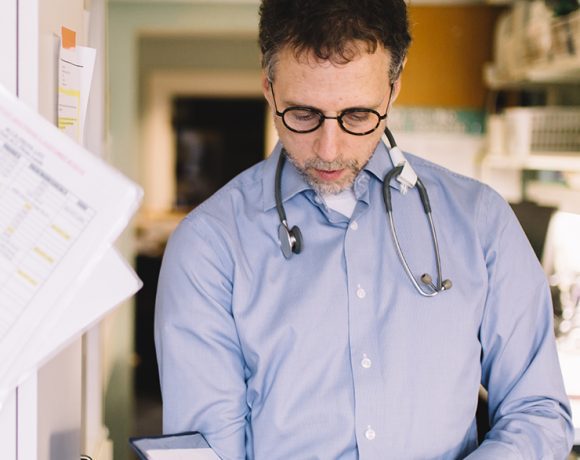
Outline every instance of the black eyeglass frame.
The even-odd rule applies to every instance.
[[[306,134],[314,131],[320,128],[326,119],[336,119],[342,130],[349,134],[357,136],[362,136],[370,134],[378,128],[381,122],[387,118],[390,101],[393,89],[393,84],[390,85],[390,89],[389,100],[386,111],[384,115],[380,115],[380,113],[372,109],[366,108],[358,108],[356,107],[347,109],[341,112],[336,116],[328,116],[318,109],[307,106],[292,106],[288,107],[281,112],[278,110],[272,82],[269,80],[269,84],[271,91],[275,109],[275,114],[281,118],[283,123],[286,128],[293,132],[301,134]],[[342,117],[352,112],[362,112],[373,113],[379,118],[375,127],[365,132],[359,133],[348,130],[344,125]],[[285,114],[294,110],[300,110],[307,111],[318,116],[319,122],[314,128],[306,130],[298,130],[288,125],[285,119]]]

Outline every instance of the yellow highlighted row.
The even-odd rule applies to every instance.
[[[18,272],[18,274],[33,286],[35,286],[38,284],[37,282],[32,276],[25,272],[19,269]]]
[[[51,228],[62,237],[67,240],[71,239],[70,238],[70,235],[65,231],[61,228],[56,225],[52,224]]]
[[[50,263],[54,263],[54,259],[40,248],[39,247],[35,247],[33,250],[35,253],[45,260]]]
[[[80,97],[80,90],[76,90],[60,87],[59,86],[58,91],[59,93],[65,95],[75,97]]]

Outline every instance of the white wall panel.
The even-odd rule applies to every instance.
[[[3,63],[0,67],[0,83],[10,91],[16,94],[17,72],[16,62],[17,42],[17,4],[16,0],[3,0],[0,6],[0,53]]]

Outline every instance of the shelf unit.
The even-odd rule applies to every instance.
[[[524,158],[513,157],[498,155],[486,155],[482,161],[482,165],[490,168],[512,170],[527,170],[550,171],[575,172],[580,173],[580,152],[576,155],[565,155],[551,154],[547,153],[542,155],[530,155]]]
[[[503,181],[502,187],[493,184],[507,200],[518,201],[524,197],[541,205],[556,206],[562,211],[580,213],[580,154],[576,156],[535,155],[525,158],[513,158],[497,155],[486,156],[482,161],[482,170],[488,174],[486,182]],[[543,182],[536,180],[528,180],[528,171],[546,171],[566,173],[574,175],[574,188],[558,182]]]
[[[561,211],[580,214],[580,151],[568,152],[536,152],[525,155],[513,152],[501,151],[506,148],[504,143],[492,142],[488,139],[487,147],[492,151],[484,151],[480,163],[480,178],[500,192],[507,200],[515,202],[526,199],[545,206],[555,206]],[[486,65],[483,74],[484,83],[490,91],[512,90],[531,91],[545,90],[547,105],[557,105],[563,102],[580,105],[580,46],[576,46],[576,55],[560,56],[531,64],[513,72],[514,78],[506,78],[497,72],[495,65]],[[578,360],[578,349],[576,345],[570,350],[563,349],[560,342],[559,353],[566,389],[570,395],[575,394],[572,386],[578,385],[580,375],[573,364]],[[574,445],[580,445],[580,401],[571,400],[575,428]],[[555,179],[557,175],[560,180],[548,181],[538,180],[539,172],[546,172]],[[485,0],[490,4],[513,5],[513,0]],[[504,136],[505,124],[499,128]],[[570,94],[574,99],[567,99]]]
[[[552,61],[532,66],[526,70],[526,79],[533,82],[542,83],[571,83],[576,84],[580,82],[580,55],[575,56],[561,57]]]
[[[580,213],[580,151],[577,156],[545,155],[533,155],[523,158],[495,155],[487,155],[482,158],[480,165],[480,179],[493,187],[509,201],[516,202],[526,199],[538,202],[539,204],[555,206],[563,210],[570,212]],[[547,171],[563,173],[569,180],[569,185],[561,183],[545,183],[528,179],[532,171]]]
[[[515,152],[498,151],[497,147],[493,152],[484,150],[480,164],[480,178],[494,187],[508,200],[518,201],[524,198],[534,199],[543,203],[569,208],[572,201],[580,202],[580,152],[553,152],[531,153],[525,156],[513,154]],[[497,66],[493,64],[486,65],[483,72],[483,81],[490,91],[546,91],[546,100],[549,105],[557,105],[562,102],[569,102],[568,96],[571,92],[575,100],[580,101],[580,51],[573,55],[560,54],[531,63],[512,73],[510,78],[499,72]],[[529,181],[530,171],[546,171],[561,172],[572,179],[568,187],[562,184],[546,184]],[[501,2],[508,7],[512,2]],[[575,211],[580,212],[579,205]],[[575,22],[579,19],[574,15]],[[546,203],[547,198],[550,202]]]
[[[489,64],[485,66],[483,74],[484,82],[487,87],[492,90],[513,89],[540,88],[549,85],[559,85],[570,84],[575,85],[580,83],[580,55],[574,56],[560,57],[556,59],[534,64],[524,68],[520,72],[517,78],[508,78],[498,75],[493,65]]]

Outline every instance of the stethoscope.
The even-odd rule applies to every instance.
[[[383,141],[387,140],[390,146],[389,153],[394,166],[386,175],[383,182],[383,197],[393,240],[398,257],[406,273],[416,290],[423,296],[432,297],[441,292],[451,289],[453,283],[448,279],[443,280],[438,240],[433,220],[429,197],[426,188],[420,179],[416,175],[400,151],[389,129],[385,127],[385,135]],[[417,186],[423,208],[428,220],[436,259],[437,279],[437,284],[433,283],[432,276],[425,272],[418,278],[425,287],[422,287],[412,272],[401,248],[394,222],[390,184],[393,178],[400,182],[402,192],[405,193],[409,187]],[[282,252],[286,259],[290,259],[293,254],[299,254],[303,248],[303,238],[298,225],[290,228],[282,202],[281,195],[281,177],[287,154],[282,150],[277,165],[275,179],[275,196],[276,206],[280,221],[280,225],[278,229],[278,236]]]

